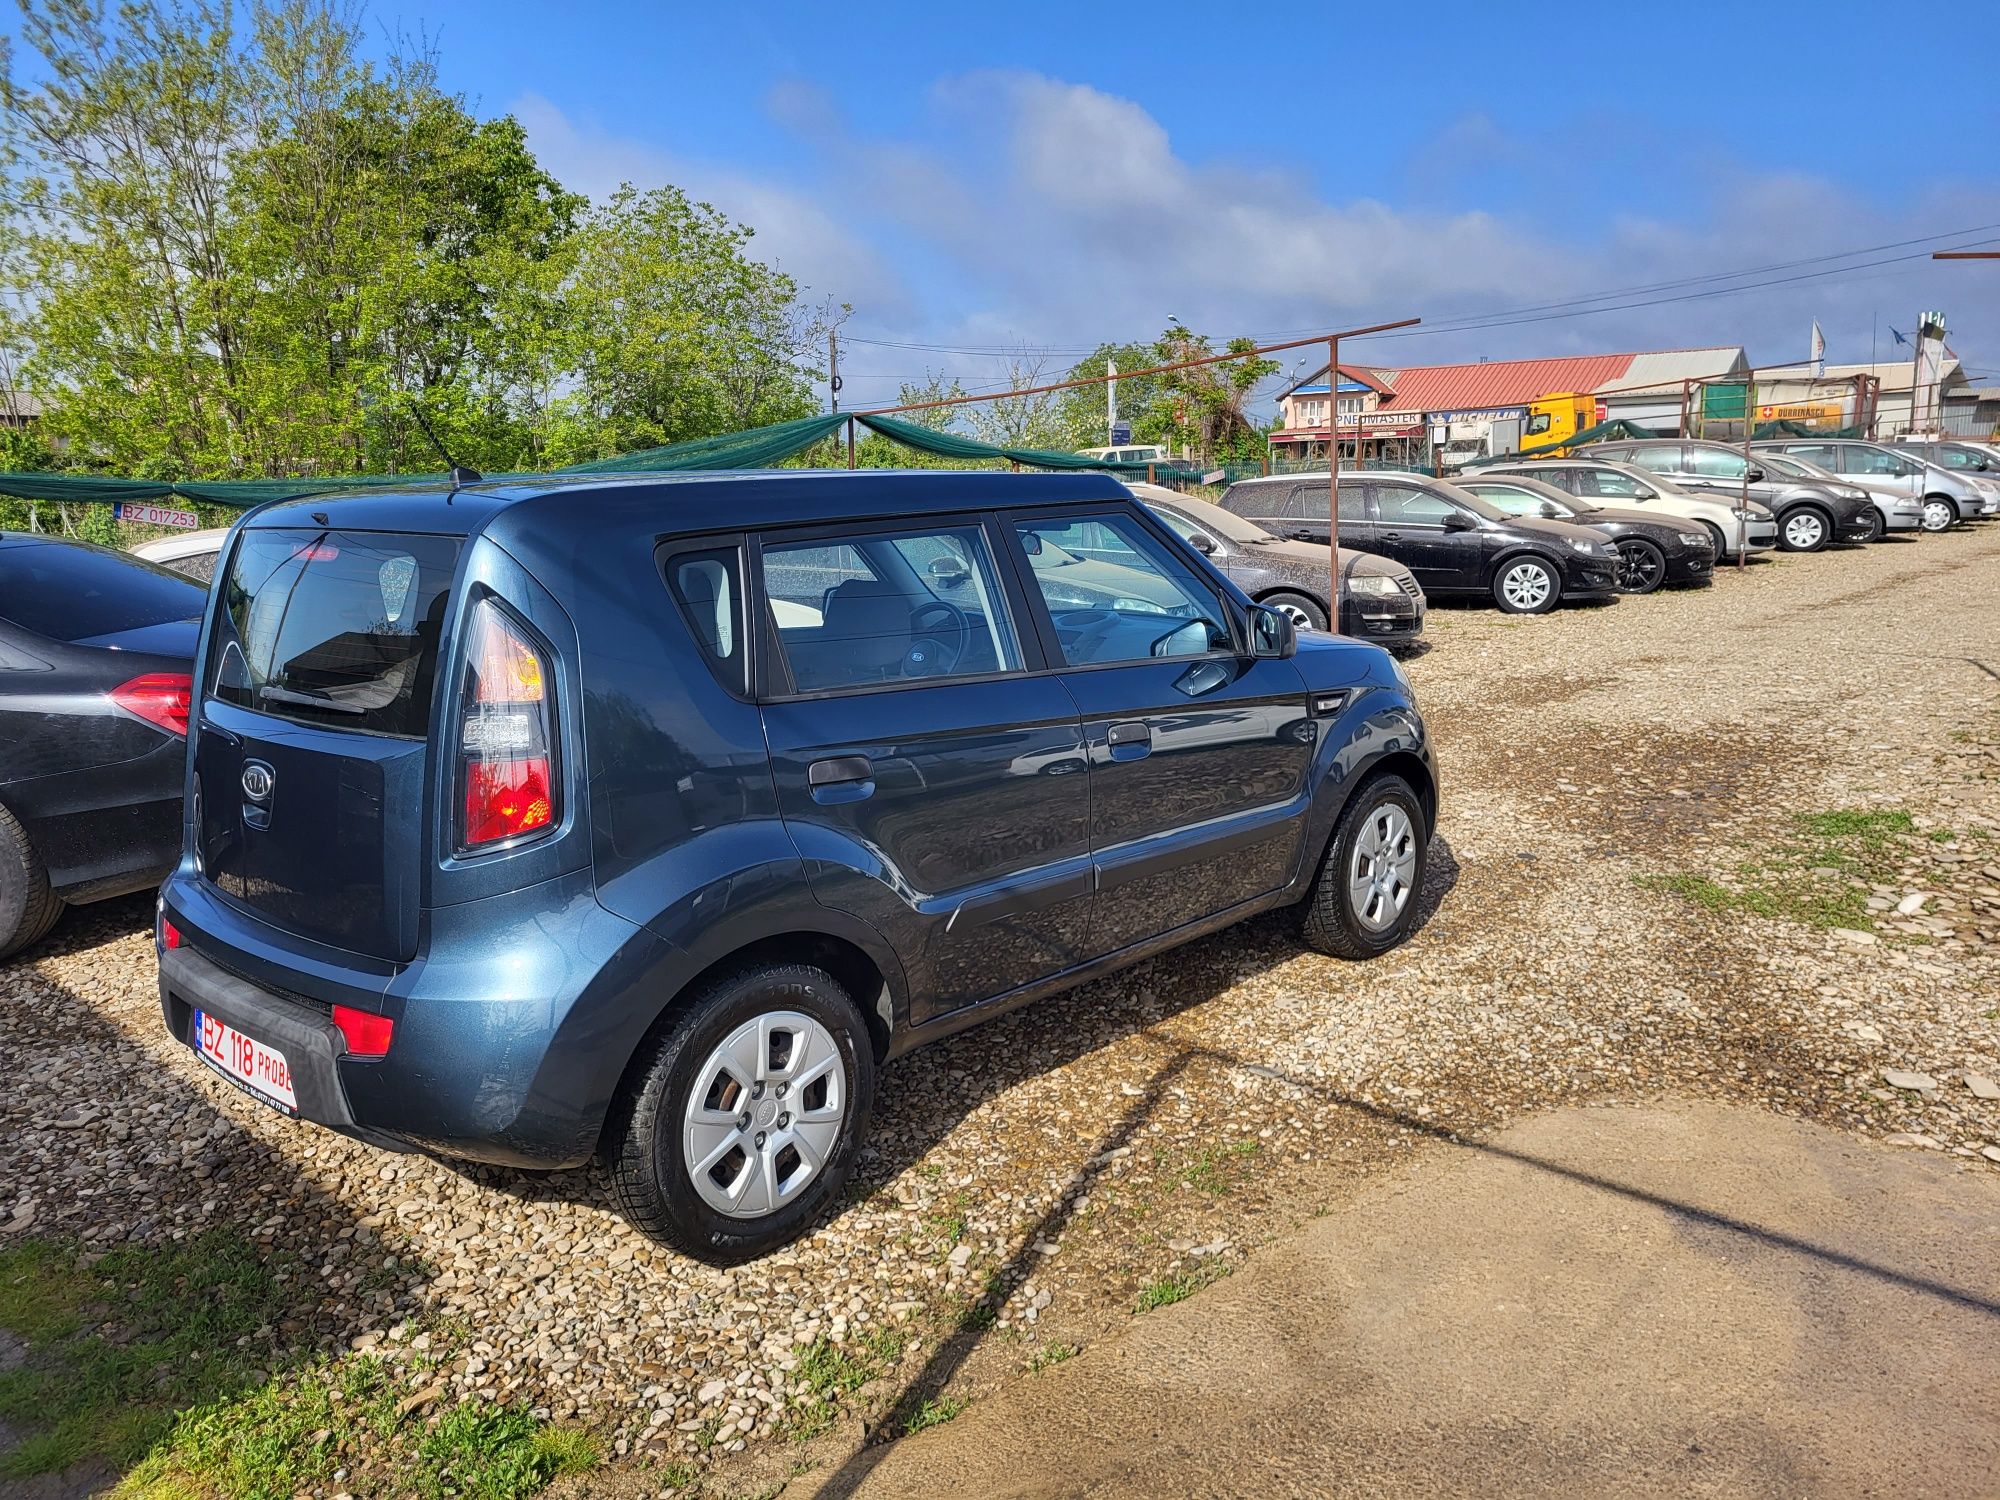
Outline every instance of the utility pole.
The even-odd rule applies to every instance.
[[[1327,375],[1329,410],[1329,523],[1330,607],[1329,630],[1336,635],[1343,634],[1342,587],[1343,582],[1339,560],[1338,475],[1339,470],[1338,353],[1338,336],[1329,337]]]
[[[1755,371],[1746,371],[1743,414],[1745,427],[1744,448],[1745,467],[1738,513],[1738,544],[1737,567],[1740,574],[1747,566],[1747,529],[1750,499],[1750,473],[1753,462],[1751,443],[1754,433],[1754,407],[1756,392]]]
[[[837,413],[839,409],[839,396],[842,386],[838,370],[837,330],[829,329],[828,335],[829,357],[829,389],[831,410]]]
[[[1107,359],[1107,446],[1115,445],[1117,441],[1115,435],[1118,420],[1117,405],[1117,371],[1115,359]]]

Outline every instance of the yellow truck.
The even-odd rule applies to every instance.
[[[1577,433],[1598,424],[1597,405],[1594,396],[1574,393],[1553,393],[1530,401],[1523,425],[1520,443],[1521,450],[1535,450],[1542,456],[1567,456],[1566,450],[1560,451],[1550,446],[1563,443]]]

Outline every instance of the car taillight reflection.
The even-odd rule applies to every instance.
[[[167,732],[184,738],[187,734],[192,694],[192,675],[181,673],[147,673],[132,679],[107,694],[111,701],[125,711]]]

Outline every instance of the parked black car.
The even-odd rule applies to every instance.
[[[1844,485],[1829,486],[1793,476],[1771,473],[1745,458],[1742,448],[1708,440],[1668,438],[1664,439],[1624,439],[1595,443],[1577,451],[1580,457],[1614,459],[1663,476],[1683,490],[1740,500],[1747,480],[1748,495],[1776,513],[1779,549],[1789,551],[1819,551],[1833,542],[1866,542],[1876,534],[1880,518],[1865,495],[1856,496]]]
[[[1510,515],[1569,521],[1589,527],[1612,539],[1620,556],[1619,589],[1624,594],[1648,594],[1668,583],[1699,586],[1713,583],[1714,544],[1697,522],[1663,520],[1658,514],[1599,506],[1556,487],[1524,476],[1494,479],[1469,474],[1456,481],[1460,487],[1483,498]]]
[[[180,845],[180,810],[192,663],[206,591],[197,583],[114,550],[36,534],[0,533],[0,958],[44,936],[66,906],[156,887],[172,866]]]
[[[1340,523],[1341,541],[1409,566],[1427,596],[1485,595],[1509,613],[1543,613],[1564,600],[1616,598],[1619,557],[1613,542],[1593,531],[1567,522],[1513,517],[1455,485],[1411,473],[1363,472],[1340,477]],[[1273,533],[1325,545],[1330,537],[1327,476],[1297,475],[1248,479],[1232,485],[1221,498],[1223,507]]]
[[[1176,533],[1205,556],[1251,598],[1288,615],[1299,628],[1327,629],[1330,561],[1326,547],[1280,538],[1218,506],[1152,485],[1136,484],[1127,486]],[[1411,643],[1422,634],[1426,600],[1411,570],[1392,560],[1342,547],[1340,553],[1343,589],[1342,633],[1394,647]]]
[[[1108,477],[911,471],[524,480],[280,502],[250,514],[233,535],[212,592],[191,737],[184,854],[163,889],[158,934],[163,1019],[171,1035],[268,1104],[375,1142],[518,1166],[576,1167],[602,1151],[621,1201],[638,1226],[688,1253],[734,1262],[783,1244],[837,1201],[860,1148],[882,1064],[916,1046],[1274,907],[1301,905],[1306,940],[1335,955],[1366,958],[1398,944],[1415,923],[1437,795],[1427,732],[1400,665],[1375,645],[1313,634],[1248,599]],[[1080,557],[1109,533],[1126,549],[1118,563]]]

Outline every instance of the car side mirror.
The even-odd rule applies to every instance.
[[[1190,535],[1188,539],[1193,548],[1204,555],[1214,555],[1216,548],[1214,540],[1205,534],[1197,532]]]
[[[1281,659],[1293,657],[1297,651],[1296,628],[1291,618],[1265,605],[1251,605],[1249,620],[1252,657]]]
[[[969,568],[963,559],[953,555],[942,555],[931,559],[927,570],[932,578],[944,583],[953,584],[964,582],[969,576]]]
[[[1746,477],[1749,483],[1762,482],[1766,477],[1766,471],[1759,467],[1753,465],[1748,468]]]
[[[1474,524],[1472,520],[1461,512],[1451,511],[1444,519],[1442,523],[1443,529],[1449,532],[1462,532],[1474,529]]]

